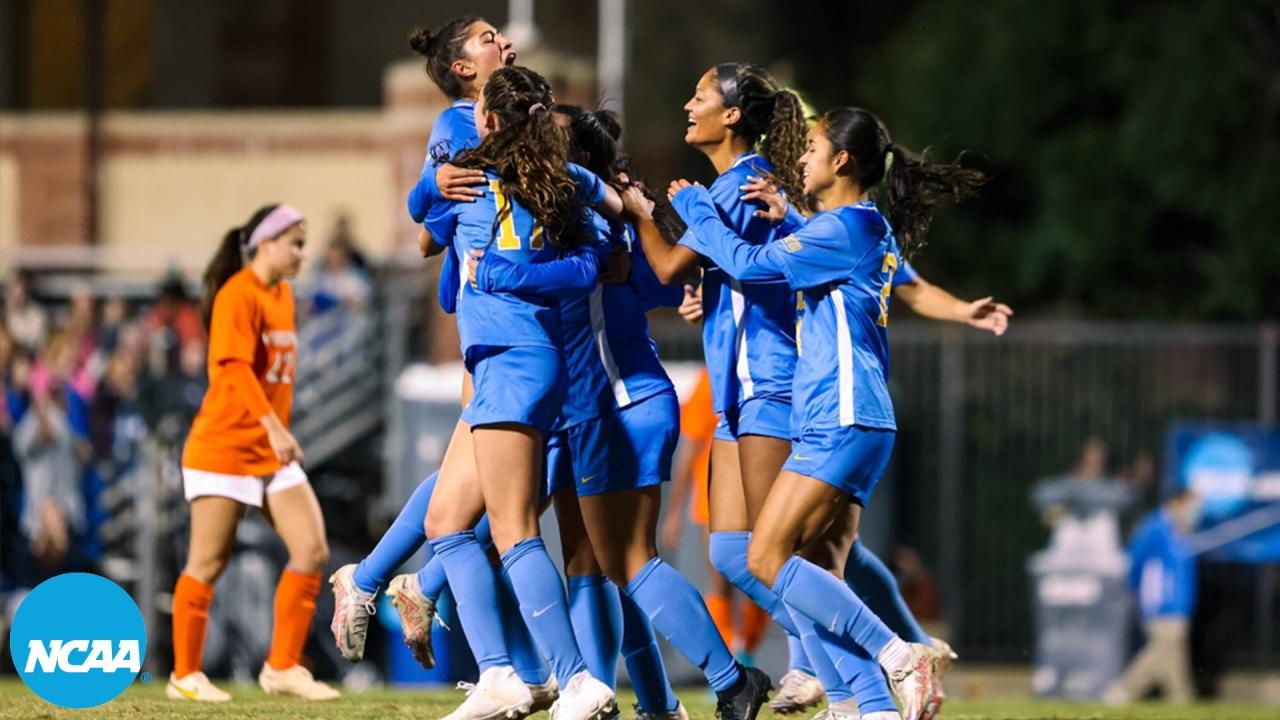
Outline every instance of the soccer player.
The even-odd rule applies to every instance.
[[[432,502],[425,526],[433,549],[440,557],[473,648],[500,618],[467,616],[474,608],[495,608],[495,581],[473,570],[486,560],[472,529],[483,512],[488,512],[493,542],[519,602],[520,613],[560,686],[560,696],[552,712],[561,718],[594,720],[614,710],[611,688],[588,672],[573,634],[566,607],[564,589],[538,534],[538,496],[542,475],[543,441],[562,405],[564,376],[559,337],[559,306],[554,300],[529,293],[481,292],[466,283],[458,300],[458,321],[465,362],[474,379],[474,394],[462,417],[470,425],[482,499],[480,506],[467,506],[470,495],[456,503]],[[526,68],[513,67],[496,70],[485,84],[475,109],[481,143],[454,159],[456,166],[484,170],[489,184],[476,203],[445,203],[446,213],[427,224],[435,241],[452,243],[460,258],[476,250],[499,254],[517,265],[550,260],[564,253],[575,253],[592,266],[596,258],[584,245],[590,232],[579,210],[582,205],[609,207],[615,215],[622,209],[620,199],[585,169],[567,164],[567,138],[552,119],[550,87],[542,77]],[[434,493],[457,494],[456,479],[443,472]],[[592,267],[587,279],[593,286],[598,270]]]
[[[608,408],[583,418],[567,429],[565,443],[572,460],[572,475],[553,475],[554,490],[575,488],[585,533],[601,569],[687,659],[702,669],[718,698],[718,713],[725,718],[754,718],[767,696],[769,681],[762,672],[739,665],[719,635],[699,593],[680,573],[657,557],[655,535],[661,500],[660,484],[669,478],[678,414],[674,389],[661,366],[644,317],[645,307],[629,286],[608,284],[595,288],[587,304],[562,302],[562,322],[584,330],[565,340],[565,358],[570,368],[571,394],[586,393],[581,403],[589,407],[602,401]],[[481,283],[483,289],[513,292],[528,291],[556,269],[556,262],[516,266],[494,257],[502,278]],[[597,214],[593,218],[598,231],[618,244],[631,245],[629,227],[611,223]],[[589,125],[598,122],[597,116],[580,113],[570,121]],[[603,164],[594,167],[616,182],[613,168]],[[680,289],[667,289],[670,304],[678,304]],[[648,273],[646,266],[637,261],[630,271]],[[646,283],[657,293],[663,293],[654,277]],[[493,267],[488,255],[477,265]]]
[[[750,246],[725,227],[706,191],[681,180],[672,184],[673,204],[695,231],[684,239],[738,279],[783,279],[802,294],[805,305],[795,380],[794,442],[791,453],[760,514],[748,552],[749,571],[793,609],[858,646],[885,670],[909,720],[923,716],[931,699],[936,656],[929,647],[900,640],[845,584],[795,553],[842,514],[846,499],[863,508],[889,459],[896,425],[887,387],[887,301],[898,260],[894,245],[895,235],[908,254],[920,244],[937,207],[971,194],[982,181],[982,173],[957,166],[930,164],[891,142],[886,126],[868,110],[843,107],[827,113],[810,133],[803,161],[806,192],[816,198],[822,211],[795,232],[766,245]],[[887,219],[869,198],[870,190],[884,181]],[[835,713],[852,715],[854,711],[836,705]],[[855,532],[859,511],[852,512]]]
[[[791,386],[796,360],[796,296],[784,280],[746,281],[731,277],[713,263],[704,263],[702,281],[704,309],[703,338],[715,409],[722,416],[712,446],[710,492],[710,559],[720,573],[771,615],[788,634],[814,645],[808,655],[832,702],[845,702],[854,696],[848,683],[840,681],[837,662],[847,654],[834,646],[836,638],[789,609],[747,570],[746,551],[754,522],[790,449]],[[749,64],[725,63],[704,72],[685,107],[690,122],[684,140],[706,155],[720,174],[709,190],[719,213],[738,236],[753,244],[765,244],[785,233],[786,225],[776,225],[758,212],[762,204],[743,200],[741,188],[753,177],[773,177],[790,198],[802,198],[799,158],[803,151],[807,126],[800,100],[793,92],[781,88],[765,70]],[[625,194],[645,252],[662,282],[679,283],[695,274],[702,257],[686,243],[693,231],[687,232],[679,245],[669,245],[651,219],[651,208],[639,192]],[[825,543],[814,543],[814,553],[826,550],[821,563],[833,572],[841,571],[844,555]],[[865,688],[858,697],[869,705],[891,704],[886,687],[877,692]],[[818,645],[830,645],[829,652],[818,651]]]
[[[186,442],[182,460],[184,493],[192,508],[187,562],[174,590],[173,611],[174,668],[165,691],[171,699],[226,702],[231,696],[213,685],[200,669],[213,587],[234,548],[236,527],[247,505],[259,509],[284,541],[290,557],[277,586],[274,605],[275,617],[270,652],[258,678],[263,691],[311,700],[330,700],[339,697],[338,691],[314,680],[301,661],[328,552],[320,506],[302,468],[303,451],[288,429],[297,356],[294,297],[287,279],[296,276],[303,258],[306,222],[299,211],[284,204],[261,207],[246,224],[228,231],[204,274],[204,318],[210,337],[208,360],[209,387]]]

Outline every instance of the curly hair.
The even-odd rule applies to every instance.
[[[544,230],[547,239],[562,249],[574,247],[584,241],[576,195],[577,187],[567,168],[569,137],[556,124],[549,110],[553,103],[550,85],[541,75],[527,68],[515,66],[497,69],[483,86],[484,108],[498,117],[498,129],[487,135],[477,147],[466,150],[452,162],[458,167],[490,170],[497,174],[504,192],[531,213]],[[512,209],[508,206],[501,209],[494,221],[494,230]]]
[[[795,92],[781,87],[767,70],[753,64],[729,63],[714,69],[718,76],[724,72],[732,72],[732,86],[742,118],[729,129],[746,139],[773,165],[772,179],[784,190],[794,203],[804,204],[802,172],[799,160],[805,149],[808,129],[802,101]],[[722,83],[716,83],[723,99]]]

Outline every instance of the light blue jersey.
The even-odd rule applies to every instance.
[[[439,192],[435,180],[435,173],[439,165],[466,149],[475,147],[479,142],[474,116],[475,100],[458,99],[439,116],[432,128],[419,182],[411,192],[408,199],[410,212],[416,222],[429,226],[432,213],[448,213],[448,208],[436,208],[433,199],[438,197]],[[455,312],[458,293],[465,280],[462,266],[452,248],[446,248],[442,262],[441,275],[437,290],[439,302],[447,314]]]
[[[481,188],[484,194],[471,203],[437,202],[444,212],[428,220],[428,230],[441,242],[448,242],[459,258],[468,257],[477,249],[495,257],[480,264],[491,273],[497,273],[509,266],[547,263],[560,257],[558,250],[544,238],[542,229],[531,214],[505,194],[495,172],[487,171],[488,185]],[[557,286],[530,285],[519,291],[487,291],[488,275],[483,279],[478,275],[479,289],[464,281],[457,297],[459,331],[464,357],[476,346],[536,346],[559,350],[561,346],[560,311]],[[596,205],[604,199],[604,185],[598,178],[582,167],[570,164],[570,171],[579,185],[578,198],[584,205]],[[591,288],[599,271],[593,247],[574,250],[581,276]],[[586,291],[580,286],[575,286],[575,292]],[[509,206],[511,212],[500,212]]]
[[[696,238],[690,247],[713,260],[730,275],[744,281],[782,279],[802,294],[803,306],[799,336],[799,358],[794,378],[792,433],[798,438],[805,430],[851,426],[893,430],[897,429],[888,387],[887,303],[899,261],[892,231],[873,203],[866,202],[815,215],[801,230],[762,246],[745,243],[725,226],[705,190],[696,187],[683,190],[675,199]]]
[[[703,278],[703,302],[705,310],[703,325],[704,354],[711,381],[714,410],[722,414],[754,397],[773,397],[783,402],[791,402],[791,382],[796,362],[795,331],[796,305],[794,293],[781,278],[764,281],[733,278],[715,264],[707,263]],[[762,177],[772,173],[773,167],[758,153],[743,154],[710,186],[709,195],[719,220],[743,241],[753,246],[765,246],[778,236],[780,230],[767,219],[753,216],[764,204],[742,201],[740,186],[746,183],[749,175]],[[690,227],[679,243],[701,253],[705,241],[690,221],[686,206],[679,201],[681,193],[672,205]]]
[[[646,312],[657,307],[677,307],[683,299],[683,289],[679,286],[664,286],[657,278],[644,255],[633,228],[629,226],[611,222],[596,213],[597,230],[607,239],[611,247],[625,247],[630,256],[631,272],[627,282],[603,284],[590,297],[591,322],[598,351],[597,359],[607,374],[611,396],[617,408],[625,408],[660,393],[674,388],[660,361],[657,346],[649,334]]]

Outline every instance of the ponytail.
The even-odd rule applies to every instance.
[[[798,95],[791,90],[781,89],[774,94],[774,107],[767,132],[760,146],[760,152],[774,168],[773,177],[797,207],[805,204],[800,158],[805,150],[808,129],[802,103]]]
[[[974,195],[986,178],[980,170],[962,167],[959,163],[939,164],[929,163],[926,150],[918,157],[902,146],[889,142],[882,158],[888,221],[893,229],[905,256],[909,258],[924,246],[927,232],[934,215],[944,205],[960,202]]]
[[[927,150],[919,156],[891,141],[887,127],[876,115],[862,108],[844,107],[828,111],[818,124],[832,146],[832,153],[847,152],[852,160],[842,168],[841,175],[851,175],[860,188],[867,192],[884,180],[885,214],[905,256],[909,258],[922,247],[933,216],[943,205],[961,201],[973,195],[985,180],[983,172],[957,164],[935,164],[928,161]]]
[[[217,293],[227,281],[245,266],[245,256],[244,245],[247,239],[260,222],[276,208],[279,204],[269,204],[257,210],[246,225],[228,230],[206,268],[202,278],[201,316],[206,330],[210,329],[213,305]],[[248,256],[252,257],[254,251],[250,251]]]
[[[802,101],[794,91],[782,88],[768,71],[753,64],[725,63],[714,67],[718,88],[726,107],[738,107],[742,118],[730,127],[731,131],[748,141],[774,168],[771,176],[796,205],[804,204],[802,173],[799,160],[805,149],[808,127]]]
[[[530,213],[543,228],[548,241],[563,249],[575,247],[586,241],[589,232],[576,197],[577,186],[567,169],[569,147],[568,136],[555,122],[552,112],[547,110],[553,103],[550,86],[542,76],[527,68],[515,66],[500,68],[492,74],[483,89],[486,109],[498,116],[500,129],[488,134],[478,146],[463,151],[453,162],[457,167],[493,170],[496,174],[506,194]],[[494,219],[495,230],[504,216],[500,215]],[[509,204],[504,212],[512,211]]]

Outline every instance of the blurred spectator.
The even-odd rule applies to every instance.
[[[14,273],[6,284],[4,296],[4,320],[9,332],[17,344],[34,354],[39,351],[44,341],[47,325],[47,317],[45,311],[32,301],[28,277],[21,273]]]
[[[1129,581],[1137,596],[1147,642],[1125,672],[1105,694],[1104,700],[1112,704],[1120,704],[1140,699],[1153,688],[1161,688],[1167,700],[1184,704],[1192,700],[1189,642],[1189,622],[1197,597],[1197,574],[1195,557],[1187,540],[1199,519],[1200,501],[1192,492],[1184,491],[1168,500],[1141,523],[1134,534],[1129,547],[1130,561]]]
[[[176,367],[180,347],[203,342],[205,333],[197,305],[187,294],[185,282],[180,275],[172,274],[161,284],[160,292],[155,305],[148,314],[146,323],[149,331],[162,342],[167,351],[171,354],[170,368]]]
[[[1100,437],[1095,435],[1089,437],[1082,448],[1081,455],[1077,463],[1068,473],[1068,477],[1080,480],[1103,480],[1107,474],[1108,448],[1106,442]]]
[[[341,307],[353,312],[363,311],[368,305],[371,287],[366,271],[367,264],[358,249],[351,229],[349,215],[339,214],[333,232],[311,282],[310,312],[314,315],[326,312],[336,307]]]
[[[927,621],[939,619],[941,615],[941,607],[936,579],[913,547],[899,546],[894,549],[891,565],[904,598],[913,614],[919,619]]]
[[[88,529],[86,505],[81,482],[83,463],[89,459],[87,412],[83,399],[70,384],[76,351],[72,338],[67,333],[58,333],[48,339],[39,363],[32,374],[30,406],[17,422],[14,432],[15,451],[23,476],[23,501],[20,524],[36,566],[37,579],[84,567],[87,560],[80,542]]]
[[[109,297],[103,303],[99,341],[102,350],[107,353],[114,352],[119,342],[120,336],[129,318],[129,306],[127,301],[120,297]]]

